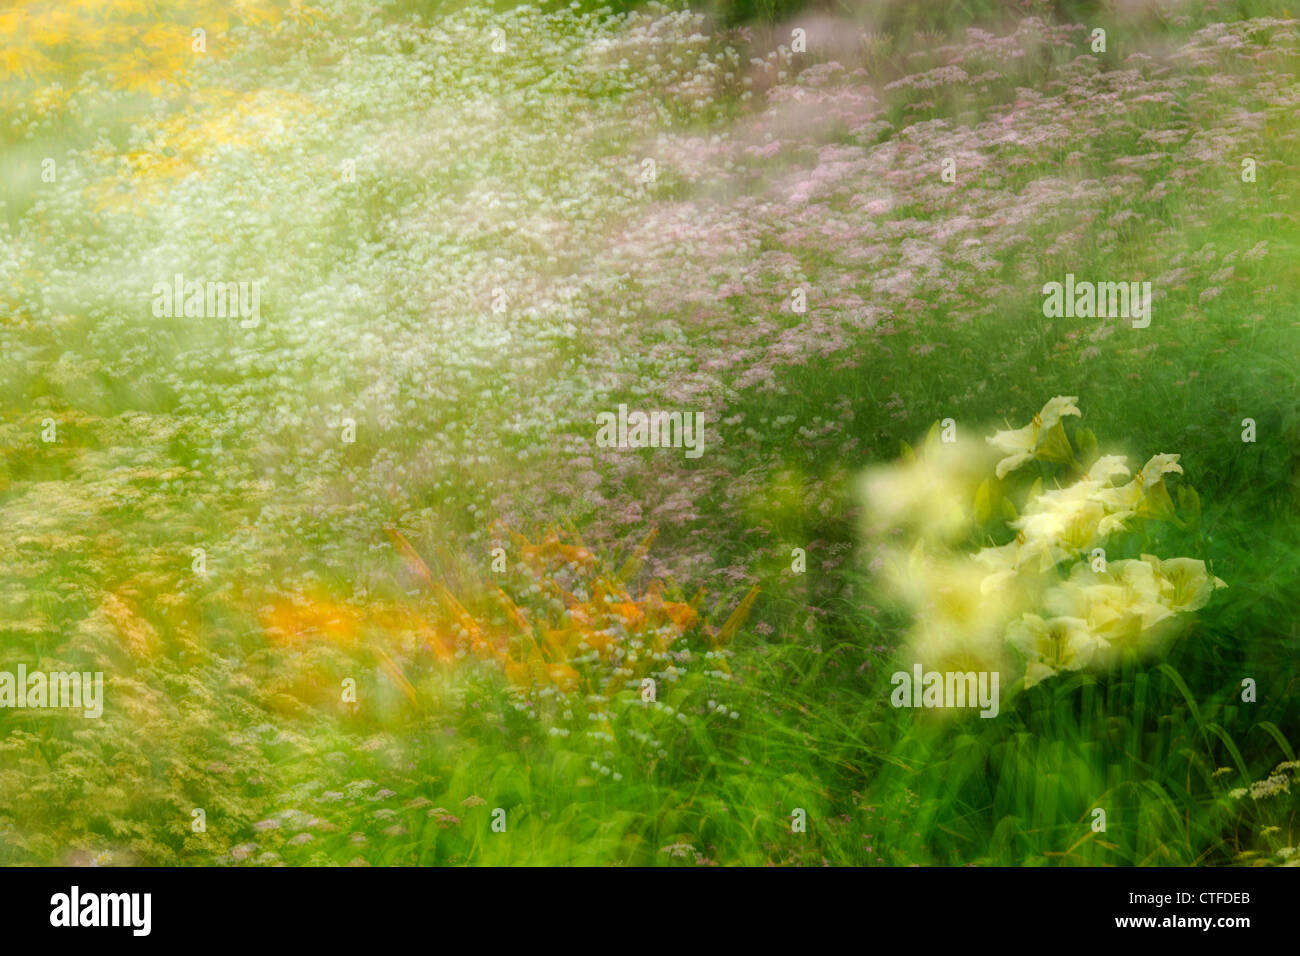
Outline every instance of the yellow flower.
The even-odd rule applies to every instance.
[[[1020,429],[999,431],[986,440],[1006,456],[996,465],[996,474],[999,479],[1035,457],[1041,460],[1068,460],[1069,445],[1065,441],[1063,429],[1059,427],[1063,417],[1067,415],[1082,415],[1076,405],[1077,397],[1069,396],[1058,396],[1048,401],[1030,424]]]
[[[1184,474],[1181,466],[1177,464],[1180,456],[1175,454],[1158,454],[1153,456],[1143,467],[1140,473],[1142,484],[1146,486],[1151,486],[1162,479],[1164,474],[1171,473]]]
[[[81,24],[76,17],[67,10],[52,8],[32,18],[29,37],[43,46],[55,46],[75,40],[75,32]]]
[[[1101,456],[1089,469],[1087,473],[1087,480],[1103,485],[1108,482],[1111,477],[1117,474],[1127,475],[1130,473],[1124,456]]]
[[[963,538],[974,523],[973,503],[975,491],[986,463],[980,450],[959,444],[932,443],[910,461],[871,469],[863,479],[862,489],[867,506],[866,518],[871,530],[877,532],[898,528],[908,528],[924,539],[951,542]]]
[[[48,75],[53,69],[55,64],[32,46],[25,47],[20,45],[0,49],[0,76],[23,78]]]
[[[1017,529],[1025,554],[1033,556],[1042,571],[1093,546],[1123,521],[1107,515],[1104,506],[1095,499],[1098,483],[1084,479],[1064,489],[1043,492],[1027,504],[1025,514],[1009,524],[1011,528]]]
[[[1110,534],[1124,530],[1124,522],[1136,513],[1131,509],[1110,507],[1119,504],[1109,483],[1112,475],[1129,473],[1121,456],[1106,456],[1098,460],[1083,478],[1068,487],[1041,492],[1026,505],[1025,513],[1009,525],[1018,531],[1019,559],[1016,566],[1035,566],[1040,571],[1102,543]]]
[[[251,25],[260,25],[266,23],[277,23],[281,15],[274,5],[260,0],[232,0],[231,4],[236,14],[243,23]]]
[[[915,659],[932,668],[963,671],[1001,670],[1012,645],[1024,653],[1026,687],[1061,671],[1107,667],[1120,652],[1151,652],[1179,631],[1183,613],[1199,610],[1223,582],[1209,574],[1203,561],[1182,558],[1103,561],[1095,572],[1088,553],[1135,517],[1168,518],[1175,514],[1164,477],[1182,473],[1177,454],[1155,454],[1134,474],[1122,455],[1099,456],[1073,484],[1043,490],[1039,480],[1019,516],[1002,498],[998,487],[980,472],[993,465],[999,478],[1028,461],[1065,462],[1081,468],[1061,423],[1066,415],[1080,415],[1073,396],[1056,396],[1024,428],[998,432],[977,447],[989,453],[982,459],[969,448],[936,444],[937,425],[922,455],[908,457],[902,464],[870,471],[864,481],[868,530],[896,536],[884,549],[884,582],[914,616],[907,643]],[[954,549],[976,526],[1009,509],[1014,540],[969,551]],[[1062,582],[1057,568],[1065,561],[1069,577]],[[1096,447],[1090,436],[1083,447]]]
[[[1204,561],[1185,557],[1162,560],[1155,556],[1143,554],[1141,559],[1152,568],[1163,599],[1173,612],[1193,612],[1205,606],[1216,589],[1227,587],[1226,583],[1219,578],[1209,574]]]
[[[1152,457],[1132,480],[1124,485],[1112,488],[1104,488],[1097,493],[1097,499],[1113,512],[1127,511],[1131,514],[1141,513],[1149,515],[1164,516],[1173,509],[1164,486],[1163,475],[1170,473],[1183,474],[1183,469],[1177,463],[1180,455],[1160,454]]]
[[[1026,614],[1008,629],[1008,640],[1025,654],[1027,660],[1024,686],[1028,688],[1040,681],[1063,670],[1080,670],[1089,664],[1101,643],[1084,620],[1073,617],[1058,617],[1046,620],[1035,614]]]
[[[1051,591],[1044,604],[1056,614],[1081,618],[1103,643],[1102,651],[1126,649],[1138,651],[1151,649],[1166,632],[1162,625],[1173,617],[1174,613],[1162,600],[1160,586],[1151,567],[1143,561],[1123,560],[1111,562],[1105,572],[1094,572],[1088,564],[1081,562],[1072,568],[1069,580]]]
[[[996,475],[1000,479],[1032,458],[1037,445],[1039,430],[1039,425],[1032,423],[1020,429],[999,431],[986,440],[1000,451],[1008,455],[996,465]]]
[[[1124,530],[1124,521],[1133,516],[1135,512],[1126,510],[1107,515],[1098,523],[1096,531],[1097,539],[1103,539],[1116,532]]]
[[[1037,594],[1020,579],[994,593],[986,593],[982,586],[989,573],[964,555],[947,553],[938,555],[927,554],[916,548],[907,556],[896,555],[888,567],[894,594],[914,609],[913,626],[909,635],[909,644],[917,660],[939,670],[999,670],[1005,664],[1004,635],[1007,623],[1033,605]]]
[[[1027,555],[1018,539],[1001,546],[983,548],[971,557],[975,562],[988,570],[988,574],[981,583],[981,592],[985,594],[995,593],[1014,580],[1027,564]]]

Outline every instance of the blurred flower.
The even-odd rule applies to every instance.
[[[905,528],[921,539],[951,543],[965,536],[974,524],[973,497],[988,461],[983,450],[969,443],[936,441],[932,433],[921,452],[909,455],[899,464],[873,468],[863,478],[862,489],[867,507],[868,530],[877,534],[890,529]]]
[[[1025,688],[1062,671],[1105,667],[1122,651],[1149,653],[1175,632],[1181,615],[1199,610],[1224,582],[1210,575],[1203,561],[1185,558],[1104,561],[1095,550],[1137,517],[1173,517],[1174,509],[1163,482],[1166,474],[1182,472],[1177,455],[1155,454],[1125,486],[1112,486],[1112,478],[1130,474],[1123,456],[1099,456],[1084,470],[1060,422],[1064,415],[1081,415],[1073,397],[1058,397],[1047,403],[1031,425],[1015,432],[1000,432],[988,441],[1011,455],[996,463],[995,472],[1001,478],[1028,459],[1067,463],[1083,472],[1073,484],[1046,489],[1036,480],[1020,513],[1005,521],[1016,534],[1013,540],[968,551],[952,548],[978,524],[988,533],[998,514],[992,495],[1002,493],[955,444],[948,453],[928,442],[924,453],[890,467],[871,469],[863,483],[870,531],[881,538],[873,568],[891,594],[912,612],[908,651],[927,667],[965,672],[1002,670],[1008,647],[1019,652],[1025,663]]]

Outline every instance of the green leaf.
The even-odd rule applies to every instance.
[[[1161,480],[1153,484],[1147,488],[1137,508],[1137,513],[1139,517],[1153,518],[1157,520],[1173,520],[1177,523],[1177,518],[1173,502],[1168,492],[1165,481]]]
[[[1043,488],[1043,482],[1041,477],[1035,479],[1029,490],[1026,500],[1026,507],[1031,502],[1035,500],[1042,494]]]
[[[932,455],[936,446],[940,439],[941,430],[939,421],[935,421],[930,428],[926,436],[924,444],[924,448],[927,455]]]
[[[1062,424],[1058,421],[1045,436],[1040,435],[1038,445],[1034,454],[1035,460],[1058,463],[1069,463],[1074,460],[1074,452],[1066,435]]]
[[[1285,737],[1277,726],[1271,722],[1264,721],[1256,725],[1258,729],[1264,730],[1277,742],[1288,760],[1296,760],[1295,754]]]
[[[1088,468],[1100,458],[1098,442],[1094,433],[1091,429],[1081,428],[1075,431],[1075,442],[1078,452],[1078,460]]]
[[[1240,751],[1225,730],[1216,723],[1207,724],[1207,729],[1221,740],[1236,765],[1239,772],[1243,778],[1249,778],[1249,772]]]
[[[978,487],[974,496],[973,509],[975,521],[981,525],[987,522],[991,511],[990,500],[991,496],[989,479],[985,479]]]
[[[1199,522],[1201,511],[1201,506],[1198,494],[1190,485],[1180,485],[1178,489],[1178,509],[1189,523],[1194,526]]]

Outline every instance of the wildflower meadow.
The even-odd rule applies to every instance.
[[[1284,0],[902,0],[505,3],[488,0],[9,0],[0,7],[0,856],[6,866],[833,866],[1270,867],[1300,864],[1300,8]]]

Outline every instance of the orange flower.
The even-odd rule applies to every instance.
[[[296,596],[280,601],[265,610],[262,617],[262,625],[272,640],[283,643],[294,643],[315,637],[342,643],[354,643],[361,622],[358,610],[350,606],[305,596]]]
[[[551,682],[565,692],[575,691],[579,685],[580,675],[573,667],[562,663],[551,663],[546,669],[546,673]]]
[[[611,611],[622,619],[625,627],[630,631],[637,631],[643,628],[646,622],[646,614],[637,603],[629,601],[612,604],[610,606]]]

